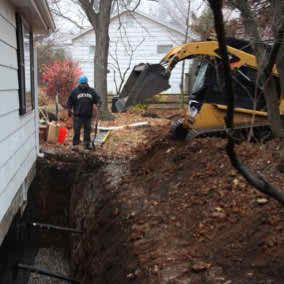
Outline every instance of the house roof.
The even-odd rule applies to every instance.
[[[162,21],[152,16],[146,14],[140,11],[135,11],[132,13],[139,15],[164,27],[172,31],[181,34],[179,35],[183,35],[185,34],[178,29],[172,26],[169,25],[171,24]],[[72,38],[72,41],[77,39],[91,31],[93,31],[93,29],[92,27],[88,29],[83,31],[77,35]],[[112,21],[120,16],[121,16],[126,13],[128,13],[130,12],[126,10],[116,15],[111,18],[111,22]]]
[[[11,0],[11,2],[16,9],[16,11],[22,14],[27,22],[32,25],[33,29],[35,33],[48,33],[55,30],[55,24],[48,5],[47,0]]]

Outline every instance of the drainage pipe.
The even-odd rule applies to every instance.
[[[18,263],[17,265],[17,269],[26,270],[33,273],[37,273],[43,275],[44,275],[55,278],[67,281],[71,283],[80,284],[80,281],[70,278],[60,274],[50,272],[46,270],[32,266]]]

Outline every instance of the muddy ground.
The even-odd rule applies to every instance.
[[[70,225],[83,230],[84,234],[71,237],[71,268],[74,278],[80,279],[83,284],[132,283],[213,283],[235,284],[246,283],[284,283],[284,209],[279,203],[255,190],[233,169],[225,152],[225,140],[218,138],[198,138],[190,143],[169,140],[168,135],[169,121],[151,119],[152,123],[147,127],[135,130],[126,129],[112,133],[105,145],[90,153],[71,154],[67,147],[45,145],[44,150],[76,155],[77,161],[84,161],[78,166],[77,179],[73,186],[70,207]],[[283,174],[278,170],[279,159],[277,153],[279,141],[270,141],[264,145],[245,142],[237,146],[237,151],[244,163],[278,187],[283,189]]]

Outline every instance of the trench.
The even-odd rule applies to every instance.
[[[45,155],[44,159],[38,160],[37,175],[30,189],[28,206],[24,214],[16,216],[9,233],[0,249],[0,283],[11,284],[52,283],[69,283],[63,281],[23,270],[15,269],[18,263],[39,267],[53,273],[59,273],[77,281],[74,283],[95,284],[162,283],[167,284],[206,283],[210,284],[239,283],[282,283],[284,278],[283,271],[283,243],[284,239],[283,208],[269,200],[266,207],[247,200],[255,200],[260,196],[246,187],[234,186],[235,175],[231,172],[227,161],[218,170],[212,167],[205,168],[206,162],[204,152],[210,157],[211,165],[219,165],[224,153],[220,146],[220,140],[216,139],[209,145],[201,140],[184,147],[175,147],[175,142],[159,141],[129,163],[121,159],[111,159],[95,153],[86,156],[66,151],[60,154],[56,150]],[[265,151],[259,151],[245,145],[242,151],[249,151],[251,156],[261,157],[262,164],[273,159],[273,155]],[[29,226],[33,222],[48,224],[75,229],[83,232],[77,233]],[[213,214],[220,203],[226,205],[226,216]],[[268,173],[276,174],[272,168],[267,167]],[[208,191],[208,183],[212,183],[212,190]]]
[[[114,226],[107,220],[119,206],[114,202],[115,198],[111,192],[105,193],[104,188],[106,176],[111,176],[111,183],[118,184],[125,170],[123,161],[110,161],[94,156],[70,155],[55,153],[47,153],[44,159],[39,159],[37,165],[37,175],[30,188],[28,195],[28,206],[22,215],[20,211],[14,219],[9,231],[0,248],[0,283],[27,284],[36,283],[40,284],[51,283],[87,283],[86,275],[82,275],[81,270],[85,271],[89,264],[86,256],[86,263],[76,263],[77,255],[88,253],[82,243],[87,243],[93,246],[95,237],[98,250],[104,250],[104,246],[109,246],[114,241],[106,235],[110,228],[119,238],[118,243],[123,236],[120,226]],[[36,268],[74,280],[75,282],[60,279],[22,268],[24,266]],[[109,277],[110,266],[106,269],[107,273],[102,272],[98,265],[97,283],[105,283],[105,277]],[[97,232],[89,231],[90,222],[96,222],[101,229]],[[118,266],[111,272],[114,274],[121,273],[122,266]],[[118,253],[110,257],[112,263],[117,262]],[[97,211],[101,212],[102,218],[96,219]],[[99,254],[94,259],[102,263]],[[126,250],[121,250],[122,254],[126,257]],[[112,265],[106,260],[106,266]],[[119,245],[116,250],[120,250]]]

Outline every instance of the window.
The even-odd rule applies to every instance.
[[[201,62],[197,68],[197,72],[195,80],[193,84],[192,93],[196,93],[200,91],[204,86],[205,82],[205,75],[208,67],[208,63],[206,62]]]
[[[20,112],[21,116],[22,115],[31,111],[34,109],[34,93],[35,89],[34,74],[34,64],[33,41],[33,35],[31,27],[27,24],[24,23],[20,15],[16,14],[17,34],[17,43],[18,65],[19,92]]]
[[[158,45],[157,48],[157,53],[160,54],[164,54],[168,52],[173,46],[174,45]]]

